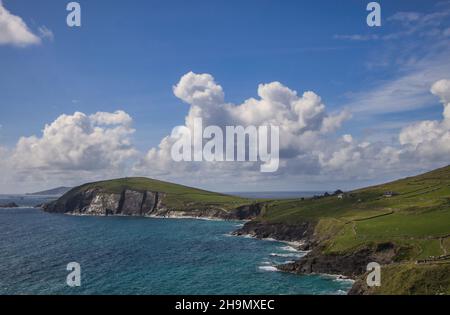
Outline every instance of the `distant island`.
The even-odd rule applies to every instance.
[[[0,208],[17,208],[20,206],[18,205],[14,202],[10,202],[8,203],[0,204]]]
[[[71,189],[72,189],[71,187],[67,187],[61,186],[63,187],[58,187],[56,188],[38,192],[31,193],[27,193],[26,195],[35,196],[60,196],[66,193]]]
[[[86,184],[72,189],[57,200],[41,206],[45,211],[77,215],[119,215],[167,217],[185,217],[248,220],[234,235],[248,235],[258,238],[270,238],[284,241],[297,242],[298,248],[310,251],[306,256],[294,262],[277,266],[280,271],[302,274],[329,274],[340,275],[356,280],[349,294],[450,294],[450,165],[422,175],[407,178],[381,185],[346,192],[340,191],[315,197],[278,200],[274,199],[251,199],[216,193],[146,178],[126,178]],[[365,279],[367,275],[366,267],[371,261],[381,264],[382,285],[378,287],[367,287]]]

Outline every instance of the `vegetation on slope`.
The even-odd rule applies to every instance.
[[[402,263],[396,263],[382,266],[381,275],[381,286],[369,288],[365,283],[365,275],[358,281],[352,290],[356,289],[355,293],[370,294],[399,295],[450,295],[450,261],[436,262],[438,261],[420,264],[408,262]]]
[[[217,208],[228,210],[258,202],[264,202],[265,206],[256,221],[262,223],[275,223],[287,226],[300,226],[306,222],[314,227],[314,240],[323,255],[346,256],[388,243],[396,247],[395,256],[391,264],[384,265],[382,271],[384,281],[382,287],[368,289],[363,293],[392,294],[449,293],[450,285],[449,255],[450,251],[450,165],[425,174],[346,193],[341,196],[335,195],[318,198],[282,200],[254,200],[216,193],[146,178],[126,178],[86,184],[73,189],[63,196],[60,201],[68,200],[79,193],[95,188],[111,193],[119,193],[127,189],[138,191],[149,191],[165,193],[164,203],[173,210],[206,209]],[[359,284],[364,282],[360,279]]]
[[[80,193],[97,188],[105,192],[118,194],[127,189],[142,192],[148,191],[164,193],[166,194],[164,201],[165,205],[175,210],[184,210],[192,208],[200,209],[207,208],[216,207],[227,210],[230,210],[242,205],[250,204],[254,201],[247,199],[203,190],[157,180],[141,177],[124,178],[90,183],[74,188],[60,198],[60,202],[67,200]]]
[[[447,255],[450,251],[450,166],[424,174],[400,180],[390,183],[357,190],[347,193],[340,199],[336,196],[323,197],[319,199],[289,200],[273,201],[269,203],[259,220],[266,222],[288,223],[309,221],[315,223],[315,233],[318,238],[323,240],[325,251],[340,253],[350,251],[365,245],[390,241],[407,249],[402,259],[422,259],[434,256]],[[388,192],[393,192],[392,197],[384,196]]]
[[[385,244],[392,244],[396,248],[395,255],[390,264],[382,265],[382,286],[374,288],[365,288],[358,293],[381,294],[450,294],[450,165],[422,175],[411,177],[385,184],[361,189],[346,193],[340,197],[336,195],[302,200],[276,200],[268,203],[258,221],[269,223],[300,224],[306,222],[312,223],[314,227],[314,239],[322,254],[331,257],[344,257]],[[356,285],[364,288],[365,277],[360,277]]]

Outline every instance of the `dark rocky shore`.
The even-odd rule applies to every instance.
[[[256,238],[263,239],[272,238],[280,241],[297,242],[302,242],[300,250],[308,250],[312,239],[313,227],[311,224],[307,223],[292,225],[288,225],[280,223],[268,223],[256,221],[251,221],[246,223],[245,223],[243,227],[233,233],[233,235],[249,235]]]
[[[366,268],[368,263],[375,261],[381,264],[387,264],[392,263],[394,258],[398,253],[398,248],[393,244],[388,242],[372,247],[363,247],[350,253],[336,254],[325,254],[320,242],[314,236],[314,224],[307,222],[301,224],[289,225],[278,223],[268,223],[255,221],[251,221],[246,223],[243,227],[233,233],[235,235],[249,235],[259,239],[272,238],[280,241],[299,242],[298,250],[311,250],[308,254],[300,259],[292,263],[277,266],[278,270],[298,274],[322,274],[337,275],[352,279],[357,279],[349,293],[350,294],[366,294],[367,288],[361,280],[362,276],[366,273]]]
[[[306,256],[296,262],[279,266],[279,269],[288,272],[303,274],[319,273],[341,275],[354,279],[362,275],[366,272],[366,266],[371,262],[375,261],[381,264],[386,264],[391,263],[393,258],[396,254],[396,250],[393,244],[389,243],[385,243],[373,248],[371,247],[364,247],[351,253],[335,254],[324,254],[320,248],[315,248]]]

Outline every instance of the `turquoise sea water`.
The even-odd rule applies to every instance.
[[[338,280],[334,277],[314,275],[306,276],[293,275],[275,271],[274,265],[297,258],[302,255],[287,244],[273,241],[263,241],[250,238],[230,236],[230,232],[238,228],[241,222],[210,221],[187,219],[163,219],[120,217],[82,217],[46,213],[28,206],[42,202],[42,198],[28,197],[24,198],[2,196],[0,202],[12,201],[29,207],[13,209],[0,209],[0,294],[343,294],[352,286],[349,281]],[[66,278],[69,273],[66,269],[68,262],[78,262],[81,266],[81,286],[74,288],[67,286]]]

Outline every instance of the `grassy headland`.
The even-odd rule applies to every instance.
[[[291,224],[310,221],[315,223],[315,234],[320,238],[327,252],[345,252],[354,248],[372,243],[390,241],[410,248],[403,258],[420,259],[443,255],[450,253],[450,166],[421,175],[404,179],[389,183],[357,190],[343,194],[341,198],[335,195],[316,199],[271,201],[257,220],[267,222],[287,223]]]
[[[92,189],[101,189],[104,193],[119,194],[127,189],[140,192],[151,191],[167,194],[164,200],[166,206],[174,210],[204,209],[214,207],[220,207],[221,209],[230,210],[240,206],[255,202],[247,199],[229,195],[217,193],[162,181],[143,177],[131,177],[88,183],[74,188],[61,197],[59,201],[63,202],[69,200],[75,196]]]
[[[382,267],[382,283],[381,287],[366,288],[364,275],[361,275],[356,285],[362,288],[358,293],[381,294],[450,294],[450,165],[421,175],[407,178],[384,184],[348,192],[340,196],[336,195],[300,200],[270,200],[257,220],[263,224],[303,224],[308,221],[313,227],[314,247],[325,257],[342,257],[364,252],[374,253],[376,248],[387,244],[395,250],[392,256]],[[291,272],[297,267],[290,267]],[[296,268],[304,270],[304,266]]]

